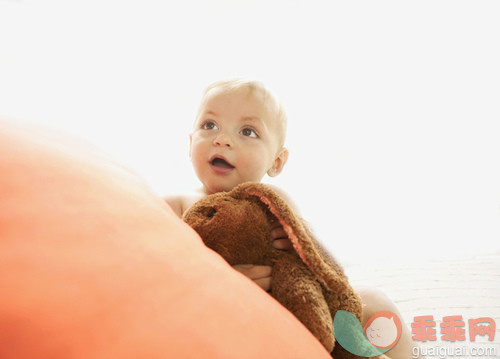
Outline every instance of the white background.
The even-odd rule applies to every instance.
[[[500,247],[500,7],[499,1],[310,1],[296,0],[278,1],[204,0],[173,1],[53,0],[0,0],[0,117],[37,123],[76,135],[92,143],[142,175],[160,196],[200,186],[189,163],[188,136],[203,89],[214,80],[239,77],[261,80],[272,89],[283,103],[290,119],[287,146],[292,154],[283,174],[275,179],[265,179],[289,192],[319,237],[337,257],[346,262],[384,261],[407,261],[498,251]]]

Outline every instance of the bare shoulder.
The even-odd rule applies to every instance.
[[[269,184],[265,184],[267,185],[272,189],[281,197],[282,197],[296,214],[300,214],[299,208],[298,207],[289,194],[281,188],[274,185]]]
[[[182,209],[182,204],[183,200],[182,195],[169,195],[165,197],[164,198],[165,201],[178,216],[181,217],[183,212]]]
[[[164,199],[166,202],[179,217],[182,217],[183,213],[196,202],[205,196],[201,191],[191,191],[193,192],[188,192],[177,194],[165,196]]]

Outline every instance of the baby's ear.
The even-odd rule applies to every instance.
[[[302,260],[323,284],[327,289],[331,290],[344,288],[346,284],[341,272],[342,270],[333,264],[332,260],[315,240],[305,222],[297,216],[287,203],[274,191],[267,185],[259,183],[245,183],[238,186],[232,190],[234,197],[244,199],[256,198],[265,205],[280,223],[287,234],[295,250]]]
[[[192,156],[192,138],[193,134],[191,132],[189,135],[189,157],[191,160]]]
[[[278,153],[276,157],[273,162],[272,167],[268,170],[267,174],[271,177],[274,177],[281,173],[282,170],[288,159],[288,157],[289,153],[287,149],[283,147]]]

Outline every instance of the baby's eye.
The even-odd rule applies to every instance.
[[[210,121],[206,121],[201,125],[201,129],[208,130],[218,129],[216,124],[214,122]]]
[[[244,136],[246,136],[254,138],[258,138],[258,135],[255,130],[254,130],[250,128],[245,128],[241,130],[240,133],[241,134]]]

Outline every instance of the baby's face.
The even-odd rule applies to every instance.
[[[276,165],[276,160],[279,144],[278,127],[258,93],[250,93],[247,89],[225,92],[216,88],[208,92],[202,104],[196,121],[194,130],[190,137],[191,143],[190,153],[195,172],[209,194],[222,191],[228,191],[240,183],[251,181],[259,183],[263,176]]]

